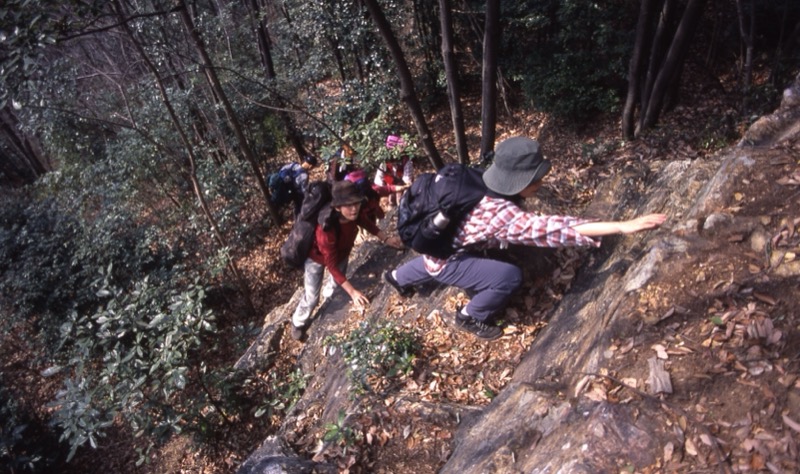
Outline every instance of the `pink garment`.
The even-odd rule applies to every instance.
[[[360,169],[355,171],[354,171],[347,174],[344,179],[353,183],[356,183],[362,179],[366,179],[366,173],[364,170]]]
[[[404,148],[405,143],[402,137],[395,135],[388,135],[386,139],[385,145],[387,149],[392,149],[396,147]]]

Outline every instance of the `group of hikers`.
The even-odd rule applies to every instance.
[[[396,135],[389,135],[386,140],[386,149],[395,151],[395,155],[377,166],[374,180],[370,183],[367,179],[367,172],[355,163],[355,152],[345,144],[329,158],[326,175],[329,182],[347,180],[355,183],[367,198],[374,192],[381,197],[389,196],[389,207],[398,205],[402,191],[408,188],[413,181],[414,173],[414,161],[412,156],[404,151],[406,144],[404,139]],[[301,162],[293,162],[286,164],[269,176],[268,183],[272,204],[279,209],[290,202],[294,204],[294,217],[298,216],[309,181],[309,172],[319,164],[319,160],[313,155],[306,155]],[[385,217],[379,214],[378,218]]]
[[[456,308],[452,318],[455,327],[484,340],[493,340],[503,336],[503,330],[495,321],[522,283],[522,270],[514,264],[484,256],[483,250],[518,245],[542,247],[599,246],[602,235],[629,234],[657,228],[667,219],[665,214],[650,214],[623,221],[600,221],[569,216],[543,215],[521,209],[520,202],[536,193],[551,168],[551,162],[545,158],[538,141],[520,136],[506,139],[496,146],[492,163],[480,176],[481,196],[453,225],[452,239],[448,236],[449,253],[433,255],[422,254],[385,273],[384,278],[403,298],[413,295],[415,287],[432,281],[459,288],[471,295],[470,303]],[[387,196],[391,203],[399,204],[399,196],[414,182],[413,159],[402,153],[393,154],[401,159],[382,164],[375,180],[369,181],[364,170],[354,165],[347,149],[341,149],[336,158],[329,161],[328,177],[332,183],[330,205],[322,211],[314,232],[314,240],[304,265],[304,293],[292,316],[291,335],[295,340],[304,341],[311,313],[319,301],[320,292],[328,298],[337,284],[347,293],[356,307],[369,305],[369,299],[347,279],[346,272],[349,256],[360,228],[377,237],[382,243],[397,249],[405,249],[404,242],[396,235],[390,235],[378,228],[376,221],[384,216],[379,197]],[[305,170],[305,178],[292,178],[297,185],[308,185],[308,169],[317,165],[316,159],[309,157],[303,163],[286,165]],[[391,134],[386,143],[387,148],[404,147],[403,139]],[[294,191],[302,203],[303,187],[297,187]],[[323,275],[326,269],[330,276],[323,290]],[[300,211],[295,199],[295,215]]]

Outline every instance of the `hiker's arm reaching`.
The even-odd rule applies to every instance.
[[[591,222],[576,225],[571,228],[585,236],[590,237],[596,237],[615,234],[629,234],[645,230],[653,229],[658,227],[665,221],[667,216],[664,214],[649,214],[625,221]]]
[[[383,231],[379,231],[376,236],[381,242],[387,245],[397,249],[403,249],[404,246],[399,236],[391,235],[388,234]]]
[[[369,304],[369,299],[363,294],[358,290],[357,290],[348,280],[341,284],[342,289],[346,291],[351,298],[354,304],[358,307],[362,308]]]

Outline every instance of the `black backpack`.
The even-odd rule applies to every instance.
[[[307,258],[314,241],[315,231],[317,223],[327,225],[330,219],[331,185],[325,181],[316,181],[309,184],[304,196],[300,212],[296,218],[287,239],[281,247],[280,252],[282,258],[290,266],[302,269]],[[328,212],[323,212],[326,208]]]
[[[457,251],[452,244],[457,228],[463,219],[485,195],[487,190],[482,178],[483,170],[459,164],[448,164],[435,173],[426,173],[419,176],[404,194],[399,205],[397,230],[405,245],[420,253],[439,258],[447,258]]]

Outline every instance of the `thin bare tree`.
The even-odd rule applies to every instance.
[[[152,74],[163,104],[173,125],[181,140],[189,162],[189,177],[195,197],[218,245],[222,248],[227,248],[228,244],[205,198],[205,193],[197,174],[197,158],[195,150],[173,106],[166,87],[159,71],[130,27],[124,20],[124,9],[119,0],[114,0],[113,7],[120,20],[120,26],[127,35],[148,71]],[[237,282],[247,304],[249,308],[253,309],[249,288],[242,276],[234,260],[229,260],[227,267]]]
[[[271,202],[270,193],[263,175],[260,169],[255,155],[245,135],[239,120],[225,92],[217,75],[216,70],[206,49],[203,41],[195,27],[184,0],[179,0],[178,12],[184,25],[188,31],[195,48],[201,59],[203,70],[214,92],[221,104],[238,143],[240,150],[250,165],[263,196],[270,216],[276,224],[283,223],[280,215]]]
[[[263,6],[259,0],[249,0],[249,4],[255,23],[254,29],[264,72],[267,79],[271,81],[275,80],[277,77],[272,56],[270,35],[267,22],[265,18]],[[279,110],[278,114],[283,124],[289,141],[300,159],[309,154],[307,149],[297,128],[288,113]],[[278,108],[284,108],[285,104],[281,103],[279,98]]]
[[[498,44],[500,40],[500,0],[487,0],[486,5],[484,37],[483,41],[482,104],[481,120],[482,128],[480,156],[482,157],[494,149],[496,134],[497,106],[497,68],[498,60],[497,56]]]
[[[437,169],[441,168],[444,164],[435,145],[432,135],[424,116],[422,108],[415,90],[412,76],[403,52],[382,9],[376,0],[362,0],[369,12],[393,59],[401,86],[401,99],[406,103],[416,127],[423,146],[432,165]]]
[[[631,139],[639,135],[642,130],[654,127],[662,111],[670,102],[670,94],[677,90],[684,64],[695,32],[702,15],[706,0],[689,0],[676,26],[677,9],[676,0],[644,0],[641,5],[634,48],[634,55],[629,66],[629,81],[627,98],[622,117],[622,134],[627,139]],[[633,127],[637,104],[639,111],[639,119],[637,125]],[[655,20],[657,12],[660,12],[657,25]],[[649,66],[644,68],[645,60]]]
[[[13,185],[18,186],[32,183],[53,168],[48,156],[44,152],[37,138],[25,132],[11,106],[9,102],[4,107],[0,108],[0,156],[0,174],[4,175],[6,181]]]
[[[448,95],[457,153],[460,162],[466,165],[469,161],[468,150],[466,140],[465,126],[461,102],[458,70],[453,49],[453,30],[451,4],[449,0],[439,0],[441,31],[442,39],[441,48],[445,71]]]

